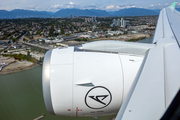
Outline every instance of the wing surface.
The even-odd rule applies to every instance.
[[[143,61],[137,75],[125,101],[123,102],[122,106],[117,115],[116,120],[153,120],[160,119],[163,115],[173,100],[179,90],[180,86],[180,63],[179,65],[180,59],[180,50],[179,46],[180,40],[180,35],[178,31],[180,31],[180,13],[174,9],[174,5],[170,5],[172,6],[163,9],[160,13],[153,41],[154,44],[156,44],[156,47],[150,49],[146,54],[146,56]]]

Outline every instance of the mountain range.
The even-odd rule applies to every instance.
[[[127,9],[122,9],[118,11],[114,11],[108,12],[104,10],[87,9],[83,10],[79,9],[62,9],[54,13],[45,11],[34,11],[30,10],[16,9],[11,11],[1,10],[0,11],[0,19],[5,19],[22,18],[44,18],[61,17],[70,17],[71,15],[74,16],[93,16],[102,17],[119,16],[138,16],[155,15],[159,15],[160,9],[151,10],[147,9],[139,8],[131,8]],[[180,8],[175,8],[178,10],[180,10]]]
[[[111,16],[107,11],[103,10],[98,10],[90,9],[92,10],[84,9],[86,10],[76,9],[63,9],[58,11],[53,15],[60,17],[68,17],[69,16],[70,17],[71,15],[75,16],[73,15],[78,16]]]
[[[4,10],[0,10],[0,19],[5,19],[20,18],[34,18],[32,17],[39,18],[44,18],[53,17],[53,15],[45,11],[33,11],[29,10],[15,9],[16,10],[8,11]]]

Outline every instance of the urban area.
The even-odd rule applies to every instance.
[[[46,52],[51,49],[63,47],[74,46],[78,46],[85,43],[94,41],[107,40],[113,40],[134,42],[141,39],[150,38],[153,36],[157,21],[158,16],[147,16],[125,17],[78,17],[74,16],[74,17],[71,16],[67,18],[39,18],[17,19],[1,19],[0,22],[0,74],[5,74],[31,68],[38,65],[42,65],[43,58]]]

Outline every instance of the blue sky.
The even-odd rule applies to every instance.
[[[174,0],[0,0],[0,9],[8,10],[19,9],[33,10],[42,11],[50,11],[55,12],[61,9],[68,8],[88,9],[99,9],[109,11],[116,11],[120,9],[136,7],[138,8],[155,9],[161,9],[167,6],[168,6],[174,2]],[[177,7],[180,7],[180,0],[179,0],[177,4]]]

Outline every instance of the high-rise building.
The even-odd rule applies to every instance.
[[[94,22],[93,16],[91,19],[92,22]]]
[[[129,25],[130,23],[130,21],[128,19],[126,22],[126,25]]]
[[[97,16],[91,18],[91,22],[97,22],[96,17]]]
[[[123,27],[126,27],[126,21],[124,19],[123,23]]]
[[[118,19],[117,22],[117,26],[120,27],[121,25],[120,19]]]
[[[126,27],[126,25],[129,25],[129,21],[125,21],[122,17],[120,21],[120,19],[115,20],[117,19],[113,19],[112,23],[113,22],[111,25],[113,27],[117,26],[120,27]]]
[[[117,26],[117,22],[116,19],[113,19],[113,26]]]
[[[121,27],[124,27],[124,20],[125,19],[121,18]]]
[[[92,22],[91,18],[85,18],[85,22]]]

